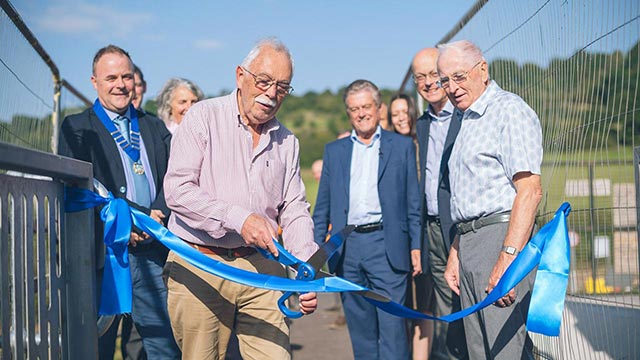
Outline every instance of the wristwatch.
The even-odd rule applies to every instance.
[[[501,250],[502,251],[510,255],[516,255],[520,252],[517,248],[510,246],[503,246]]]

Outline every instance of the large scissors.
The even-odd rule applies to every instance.
[[[335,276],[321,270],[324,265],[329,259],[339,248],[344,242],[349,235],[356,227],[352,225],[348,225],[339,232],[334,234],[326,241],[319,248],[306,262],[298,259],[287,251],[279,242],[274,239],[274,243],[279,253],[277,257],[275,257],[265,249],[258,248],[262,255],[270,259],[275,260],[284,265],[288,266],[297,273],[295,277],[296,280],[307,281],[328,277],[333,277]],[[304,315],[302,312],[289,309],[286,304],[286,300],[295,293],[287,290],[278,301],[279,309],[289,318],[299,318]]]

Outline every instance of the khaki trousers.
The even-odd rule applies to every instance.
[[[237,335],[242,359],[290,359],[289,327],[277,306],[277,300],[283,293],[274,291],[244,286],[221,278],[203,271],[191,265],[171,251],[168,257],[164,275],[167,281],[168,295],[168,310],[175,339],[182,351],[183,359],[215,359],[224,360],[230,336],[233,330]],[[285,276],[285,270],[279,263],[268,260],[256,253],[244,258],[232,258],[224,256],[206,255],[224,264],[248,271],[281,276]]]

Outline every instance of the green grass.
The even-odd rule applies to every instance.
[[[605,163],[616,162],[633,161],[633,146],[626,146],[617,145],[613,146],[607,146],[604,150],[603,148],[589,149],[584,149],[580,151],[547,152],[546,148],[545,150],[543,162],[584,162],[585,164],[591,161],[595,161],[597,163]]]
[[[311,204],[311,212],[312,214],[314,209],[317,195],[319,182],[314,179],[312,172],[310,168],[301,168],[301,174],[302,178],[305,185],[307,201]]]
[[[590,200],[588,196],[576,197],[569,197],[565,196],[565,183],[569,180],[587,180],[588,182],[590,170],[588,165],[581,166],[559,163],[555,166],[543,165],[542,170],[542,182],[544,194],[543,198],[547,206],[547,211],[554,211],[562,202],[567,201],[571,203],[573,209],[588,209],[590,206]],[[611,193],[607,196],[594,196],[594,208],[611,208],[613,205],[613,190],[614,184],[625,183],[634,183],[634,172],[633,163],[623,163],[618,162],[607,165],[597,164],[592,167],[594,181],[601,179],[609,179]]]

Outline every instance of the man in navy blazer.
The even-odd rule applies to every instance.
[[[134,108],[131,104],[134,94],[134,68],[128,53],[117,46],[110,45],[99,50],[94,56],[92,82],[97,91],[98,98],[93,106],[79,114],[67,116],[61,127],[59,143],[59,154],[92,163],[94,175],[114,196],[127,199],[129,204],[148,214],[162,224],[169,214],[162,189],[164,176],[167,168],[171,135],[160,120]],[[167,248],[144,233],[131,232],[129,255],[133,286],[132,318],[143,339],[144,347],[150,359],[180,359],[180,352],[174,340],[167,311],[167,291],[162,279],[162,271],[168,252]],[[99,339],[100,358],[113,358],[114,345],[117,326],[113,327]],[[103,225],[97,216],[94,238],[96,243],[98,266],[104,262]],[[132,156],[125,148],[137,148],[139,157]],[[135,130],[139,125],[139,135]]]
[[[339,232],[345,225],[357,225],[356,229],[346,240],[343,246],[329,262],[330,270],[347,279],[367,287],[400,303],[404,303],[409,273],[417,274],[421,272],[420,257],[420,201],[417,175],[415,146],[412,139],[380,129],[378,113],[381,102],[379,90],[374,84],[366,80],[356,80],[345,89],[344,100],[353,129],[350,137],[337,140],[327,145],[324,152],[322,173],[313,217],[315,241],[320,244],[324,241],[329,224],[333,224],[331,233]],[[409,351],[405,320],[383,312],[367,302],[363,297],[350,293],[342,293],[342,299],[355,359],[409,359]]]

